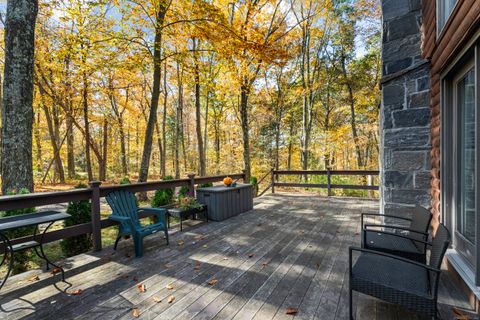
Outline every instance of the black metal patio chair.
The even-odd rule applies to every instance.
[[[362,233],[362,248],[374,250],[396,255],[420,262],[425,264],[426,258],[426,247],[425,242],[428,241],[428,232],[432,217],[431,213],[422,206],[416,205],[411,218],[391,215],[386,215],[370,213],[362,213],[361,217]],[[379,216],[389,218],[395,221],[404,222],[406,225],[388,224],[364,224],[365,216]],[[406,237],[397,237],[398,234],[408,236]]]
[[[450,241],[449,231],[440,223],[432,243],[425,243],[431,247],[430,257],[427,265],[401,257],[382,252],[354,247],[349,247],[349,301],[350,319],[353,319],[352,302],[352,290],[395,304],[403,306],[411,310],[423,313],[437,320],[437,309],[438,287],[442,260]],[[352,256],[354,250],[360,252],[354,265],[352,265]],[[396,235],[400,237],[406,236]]]

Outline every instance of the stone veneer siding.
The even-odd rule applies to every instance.
[[[382,58],[383,63],[382,72],[382,102],[380,112],[380,182],[381,207],[384,213],[391,213],[408,212],[407,208],[417,204],[429,208],[431,199],[430,190],[430,182],[431,178],[430,169],[430,94],[429,63],[421,57],[421,5],[420,0],[382,0],[383,25]]]

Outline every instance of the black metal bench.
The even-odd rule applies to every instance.
[[[450,233],[441,223],[438,228],[432,243],[423,242],[431,248],[429,263],[425,264],[390,254],[362,248],[349,247],[349,297],[350,319],[353,319],[352,308],[352,291],[363,293],[394,304],[400,305],[412,310],[437,318],[437,303],[439,278],[441,273],[440,269],[443,257],[450,242]],[[353,264],[353,251],[359,252],[358,260]]]

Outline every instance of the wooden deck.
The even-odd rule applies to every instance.
[[[359,245],[359,212],[377,210],[377,203],[373,201],[341,198],[328,198],[300,195],[275,194],[258,198],[254,210],[225,221],[198,225],[172,235],[170,246],[166,246],[160,236],[147,239],[144,258],[134,259],[131,240],[122,241],[116,254],[110,247],[100,252],[80,255],[64,261],[69,284],[53,281],[59,278],[47,272],[33,271],[10,278],[5,288],[0,291],[0,319],[133,319],[134,307],[144,319],[348,319],[348,245]],[[354,295],[355,319],[423,319],[402,309],[362,295]],[[440,298],[442,319],[454,319],[453,306],[468,312],[469,306],[466,298],[447,275],[442,277]],[[298,308],[296,316],[286,314],[288,308]],[[140,292],[138,284],[145,284],[146,292]],[[76,289],[82,289],[82,294],[71,295]],[[37,273],[40,280],[28,281]]]

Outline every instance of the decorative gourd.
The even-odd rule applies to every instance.
[[[230,177],[226,177],[223,179],[223,183],[227,186],[229,186],[233,183],[233,179]]]

